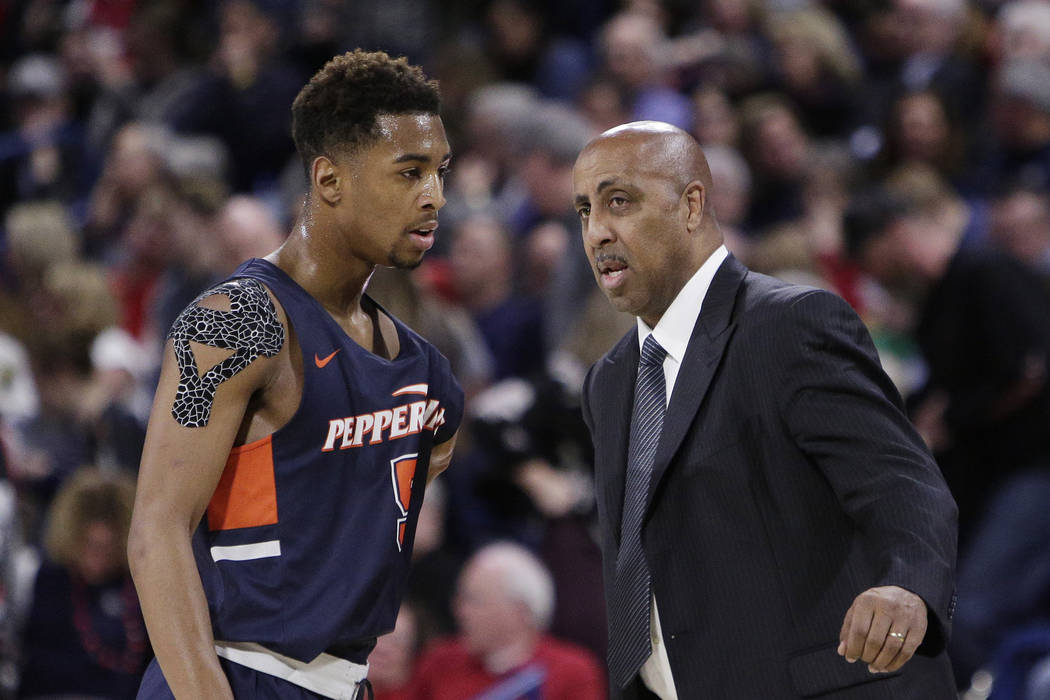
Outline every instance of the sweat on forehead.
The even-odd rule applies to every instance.
[[[700,146],[690,134],[670,124],[654,121],[639,121],[621,125],[608,130],[591,141],[581,153],[578,161],[589,155],[612,156],[629,160],[632,167],[675,179],[682,187],[695,180],[700,180],[706,188],[710,187],[711,177],[709,168]]]

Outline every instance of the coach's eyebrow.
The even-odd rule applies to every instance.
[[[596,194],[600,194],[605,190],[620,183],[617,178],[609,178],[604,180],[600,181],[596,189]],[[589,200],[588,195],[580,194],[575,196],[575,204],[586,204]]]

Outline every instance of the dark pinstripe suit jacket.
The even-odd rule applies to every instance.
[[[867,330],[849,306],[832,293],[787,284],[749,271],[731,256],[720,267],[707,294],[673,390],[657,452],[642,536],[675,682],[681,700],[731,699],[766,700],[813,697],[842,699],[945,700],[956,697],[944,646],[954,606],[953,581],[956,539],[956,507],[934,461],[902,411],[899,395],[881,368]],[[618,551],[629,427],[638,357],[638,334],[633,330],[589,371],[584,387],[584,414],[595,444],[597,494],[607,588]],[[897,673],[870,675],[863,661],[849,665],[835,653],[842,620],[854,597],[869,587],[894,584],[915,592],[928,603],[930,627],[920,652]],[[638,679],[624,691],[614,697],[639,698]]]

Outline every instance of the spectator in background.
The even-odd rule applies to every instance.
[[[993,200],[989,217],[989,238],[998,246],[1027,264],[1041,275],[1050,286],[1050,195],[1044,190],[1022,187],[1009,188]]]
[[[463,137],[457,142],[457,166],[450,178],[446,219],[457,222],[495,206],[505,213],[519,207],[524,196],[519,182],[514,179],[518,162],[520,134],[526,129],[539,103],[537,91],[528,85],[509,83],[493,83],[475,90],[466,102]],[[440,236],[436,242],[438,252],[448,248]]]
[[[898,168],[887,175],[885,183],[888,190],[933,218],[942,226],[959,236],[961,246],[974,249],[987,243],[987,220],[978,209],[962,198],[957,191],[932,168],[921,164],[912,164]]]
[[[1044,462],[1033,469],[1022,471],[1009,479],[993,496],[977,529],[968,555],[960,564],[957,588],[960,601],[959,612],[955,619],[951,652],[956,675],[965,681],[979,669],[989,670],[996,675],[995,697],[1005,700],[1038,700],[1047,697],[1046,693],[1025,695],[1006,692],[1007,684],[1024,685],[1017,682],[1042,657],[1050,660],[1050,552],[1046,545],[1050,538],[1050,512],[1046,507],[1050,494],[1050,464]]]
[[[551,34],[547,14],[541,4],[519,0],[494,0],[486,7],[484,17],[487,30],[487,53],[498,72],[504,80],[534,84],[545,97],[562,100],[571,100],[583,87],[590,71],[590,57],[585,45],[575,37]]]
[[[751,167],[753,179],[752,199],[745,225],[751,234],[760,236],[765,228],[801,218],[804,212],[803,191],[804,180],[811,155],[811,146],[809,137],[789,103],[775,92],[751,96],[741,105],[742,141],[746,146],[746,156]]]
[[[883,176],[896,168],[917,164],[932,167],[942,177],[957,187],[969,189],[975,184],[966,181],[968,171],[964,169],[968,158],[966,133],[949,113],[945,101],[937,92],[926,90],[905,92],[894,99],[890,106],[884,130],[884,144],[874,163],[879,174]]]
[[[37,414],[39,405],[37,391],[30,369],[29,357],[24,344],[14,337],[0,330],[0,425],[29,419]]]
[[[575,217],[570,205],[572,166],[576,155],[592,134],[591,127],[574,111],[555,102],[539,102],[518,137],[518,150],[515,160],[515,170],[524,190],[524,198],[510,216],[508,222],[513,238],[519,240],[535,227],[545,222],[554,221],[568,229],[575,226]]]
[[[1050,58],[1050,4],[1042,0],[1015,0],[1001,4],[996,19],[996,26],[998,30],[997,43],[1000,58],[1004,63],[1019,59],[1045,61]]]
[[[7,296],[8,303],[0,304],[0,325],[25,342],[39,328],[34,325],[32,316],[38,304],[47,271],[52,265],[74,261],[78,258],[79,243],[71,218],[58,201],[17,204],[6,211],[5,226],[7,234],[7,246],[4,266],[6,289],[0,289],[0,294]]]
[[[222,279],[229,269],[222,237],[215,235],[213,220],[229,194],[223,176],[227,151],[214,137],[189,137],[153,131],[149,148],[163,147],[162,160],[157,164],[156,177],[147,187],[131,189],[130,210],[119,231],[126,256],[115,266],[116,287],[122,310],[122,324],[127,331],[151,348],[162,340],[161,335],[181,309],[194,298],[198,290]],[[260,232],[260,243],[265,243],[265,232]]]
[[[1016,181],[1032,187],[1047,190],[1050,186],[1050,70],[1045,62],[1019,59],[1005,64],[995,81],[995,88],[992,100],[991,115],[996,147],[983,166],[982,179],[987,188],[993,183]]]
[[[971,24],[967,0],[893,0],[876,15],[886,43],[892,53],[885,79],[868,85],[868,107],[872,114],[882,114],[876,101],[886,104],[889,96],[903,89],[911,91],[931,89],[946,97],[949,111],[969,120],[971,128],[982,113],[984,93],[974,54],[978,44],[977,31]]]
[[[293,159],[294,147],[291,136],[291,105],[304,79],[298,68],[283,56],[281,38],[282,17],[278,11],[280,4],[259,0],[229,0],[218,6],[220,33],[211,64],[212,72],[187,99],[184,116],[175,126],[179,132],[213,135],[221,139],[230,152],[231,184],[235,191],[263,193],[275,190],[281,174]]]
[[[776,84],[795,106],[802,122],[815,137],[845,137],[857,126],[858,114],[856,95],[861,74],[858,60],[851,47],[844,27],[830,11],[818,5],[810,5],[773,14],[768,17],[766,34],[772,38],[774,47],[773,64]]]
[[[726,93],[720,89],[711,85],[702,85],[693,93],[693,99],[695,115],[694,126],[692,133],[699,143],[707,145],[717,145],[736,148],[739,142],[740,126],[736,113]],[[622,120],[611,126],[626,122]]]
[[[31,598],[32,580],[39,565],[39,560],[33,547],[26,544],[22,531],[18,496],[6,449],[4,419],[0,413],[0,698],[13,698],[18,679],[19,639]]]
[[[960,560],[965,559],[970,535],[993,491],[1011,474],[1022,468],[1050,461],[1050,347],[1050,319],[1046,291],[1034,273],[1012,258],[991,250],[975,250],[962,245],[965,227],[937,206],[878,191],[853,203],[846,217],[847,249],[860,266],[893,294],[908,299],[917,311],[914,333],[930,372],[925,387],[910,399],[912,420],[931,448],[958,503],[960,515]]]
[[[62,487],[49,511],[46,538],[47,559],[37,573],[32,606],[23,634],[23,657],[19,698],[38,698],[70,695],[121,700],[135,698],[141,674],[150,656],[145,627],[128,570],[125,550],[134,494],[134,481],[127,476],[107,475],[93,468],[79,471]]]
[[[744,219],[749,208],[751,197],[751,173],[746,161],[733,147],[720,144],[709,144],[703,146],[712,174],[714,186],[710,195],[713,211],[717,212],[717,218],[727,242],[727,247],[739,258],[746,260],[748,243],[743,230]]]
[[[769,38],[764,32],[762,18],[767,8],[765,4],[742,0],[710,0],[698,4],[692,18],[684,22],[685,32],[672,42],[671,60],[688,85],[692,82],[714,86],[735,98],[759,89],[768,81],[768,59],[771,49]]]
[[[593,592],[601,587],[601,555],[593,535],[594,497],[592,484],[591,443],[579,409],[579,387],[585,366],[560,352],[549,362],[546,373],[528,379],[512,378],[497,383],[474,398],[470,426],[475,457],[480,455],[482,464],[474,474],[449,473],[450,484],[460,484],[456,495],[462,498],[468,489],[477,502],[469,503],[470,512],[487,515],[487,523],[474,529],[489,534],[485,541],[497,533],[530,546],[546,564],[557,588],[557,600],[549,630],[554,635],[582,646],[604,659],[607,638],[603,603]],[[600,322],[603,329],[620,327],[618,315],[606,306]],[[455,514],[463,521],[465,507],[460,507]]]
[[[212,280],[206,264],[215,256],[211,239],[197,251],[188,243],[197,237],[189,228],[200,229],[204,221],[178,194],[171,180],[164,180],[145,191],[135,200],[126,226],[122,230],[121,243],[125,256],[111,271],[120,310],[121,326],[140,342],[156,345],[180,308],[178,302],[193,298],[192,283],[198,280]],[[188,251],[194,254],[193,267],[188,270],[180,269]]]
[[[591,81],[581,89],[576,98],[577,107],[581,115],[595,132],[600,132],[628,118],[626,99],[619,87],[614,81],[608,78],[604,78]]]
[[[514,376],[524,376],[542,369],[544,360],[543,327],[540,302],[517,295],[513,291],[513,267],[514,255],[511,240],[502,223],[493,217],[478,215],[463,221],[453,232],[449,259],[457,298],[472,316],[494,359],[493,380]]]
[[[574,244],[578,219],[570,206],[572,189],[572,167],[576,156],[592,135],[592,128],[573,111],[555,103],[543,103],[533,114],[520,139],[521,151],[518,166],[526,197],[508,220],[516,244],[515,259],[523,261],[515,266],[517,290],[541,301],[543,306],[544,349],[557,347],[571,328],[579,313],[579,303],[590,291],[585,258]]]
[[[128,253],[120,238],[141,196],[166,178],[164,157],[172,137],[168,129],[139,122],[128,122],[115,133],[101,172],[92,189],[87,207],[84,229],[85,254],[91,258],[113,264]]]
[[[101,332],[116,325],[116,309],[102,268],[88,263],[72,262],[50,266],[45,277],[42,292],[33,311],[35,327],[41,329],[29,343],[32,369],[40,397],[40,409],[37,415],[14,426],[32,465],[26,483],[36,495],[40,504],[47,504],[55,490],[74,470],[88,463],[133,473],[137,468],[144,436],[144,425],[122,404],[123,378],[94,367],[91,355],[92,345]]]
[[[177,0],[159,0],[154,2],[136,3],[125,31],[117,35],[115,46],[99,49],[93,57],[98,94],[90,111],[87,124],[87,142],[96,172],[109,150],[114,136],[127,123],[133,121],[175,129],[182,126],[190,106],[189,99],[199,87],[204,76],[195,54],[193,42],[201,16],[185,12]]]
[[[240,263],[254,257],[263,257],[280,246],[287,235],[270,208],[260,199],[244,195],[235,195],[225,202],[217,213],[211,227],[217,235],[218,249],[216,272],[223,277],[233,272]]]
[[[667,39],[657,20],[650,15],[636,11],[624,10],[612,17],[601,29],[600,46],[604,72],[614,80],[627,97],[630,120],[650,119],[665,121],[688,130],[692,124],[692,113],[689,100],[672,87],[666,74],[666,61]]]
[[[420,661],[411,697],[421,700],[461,700],[491,693],[495,697],[541,697],[547,700],[602,700],[606,695],[603,673],[596,659],[589,653],[543,634],[554,606],[554,589],[550,576],[540,562],[524,548],[507,543],[495,543],[482,548],[467,563],[460,578],[455,601],[455,612],[460,628],[460,636],[429,648]]]
[[[70,102],[66,93],[64,74],[56,59],[46,54],[34,54],[21,59],[12,66],[7,77],[8,94],[12,99],[14,130],[0,135],[0,209],[5,209],[18,201],[49,198],[74,199],[83,192],[83,174],[81,169],[83,154],[83,131],[73,119]]]

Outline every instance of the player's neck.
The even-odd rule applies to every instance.
[[[374,269],[374,265],[346,256],[345,252],[333,249],[329,237],[322,235],[301,217],[283,245],[266,258],[285,272],[335,316],[350,315],[361,310],[361,300],[368,281]]]

